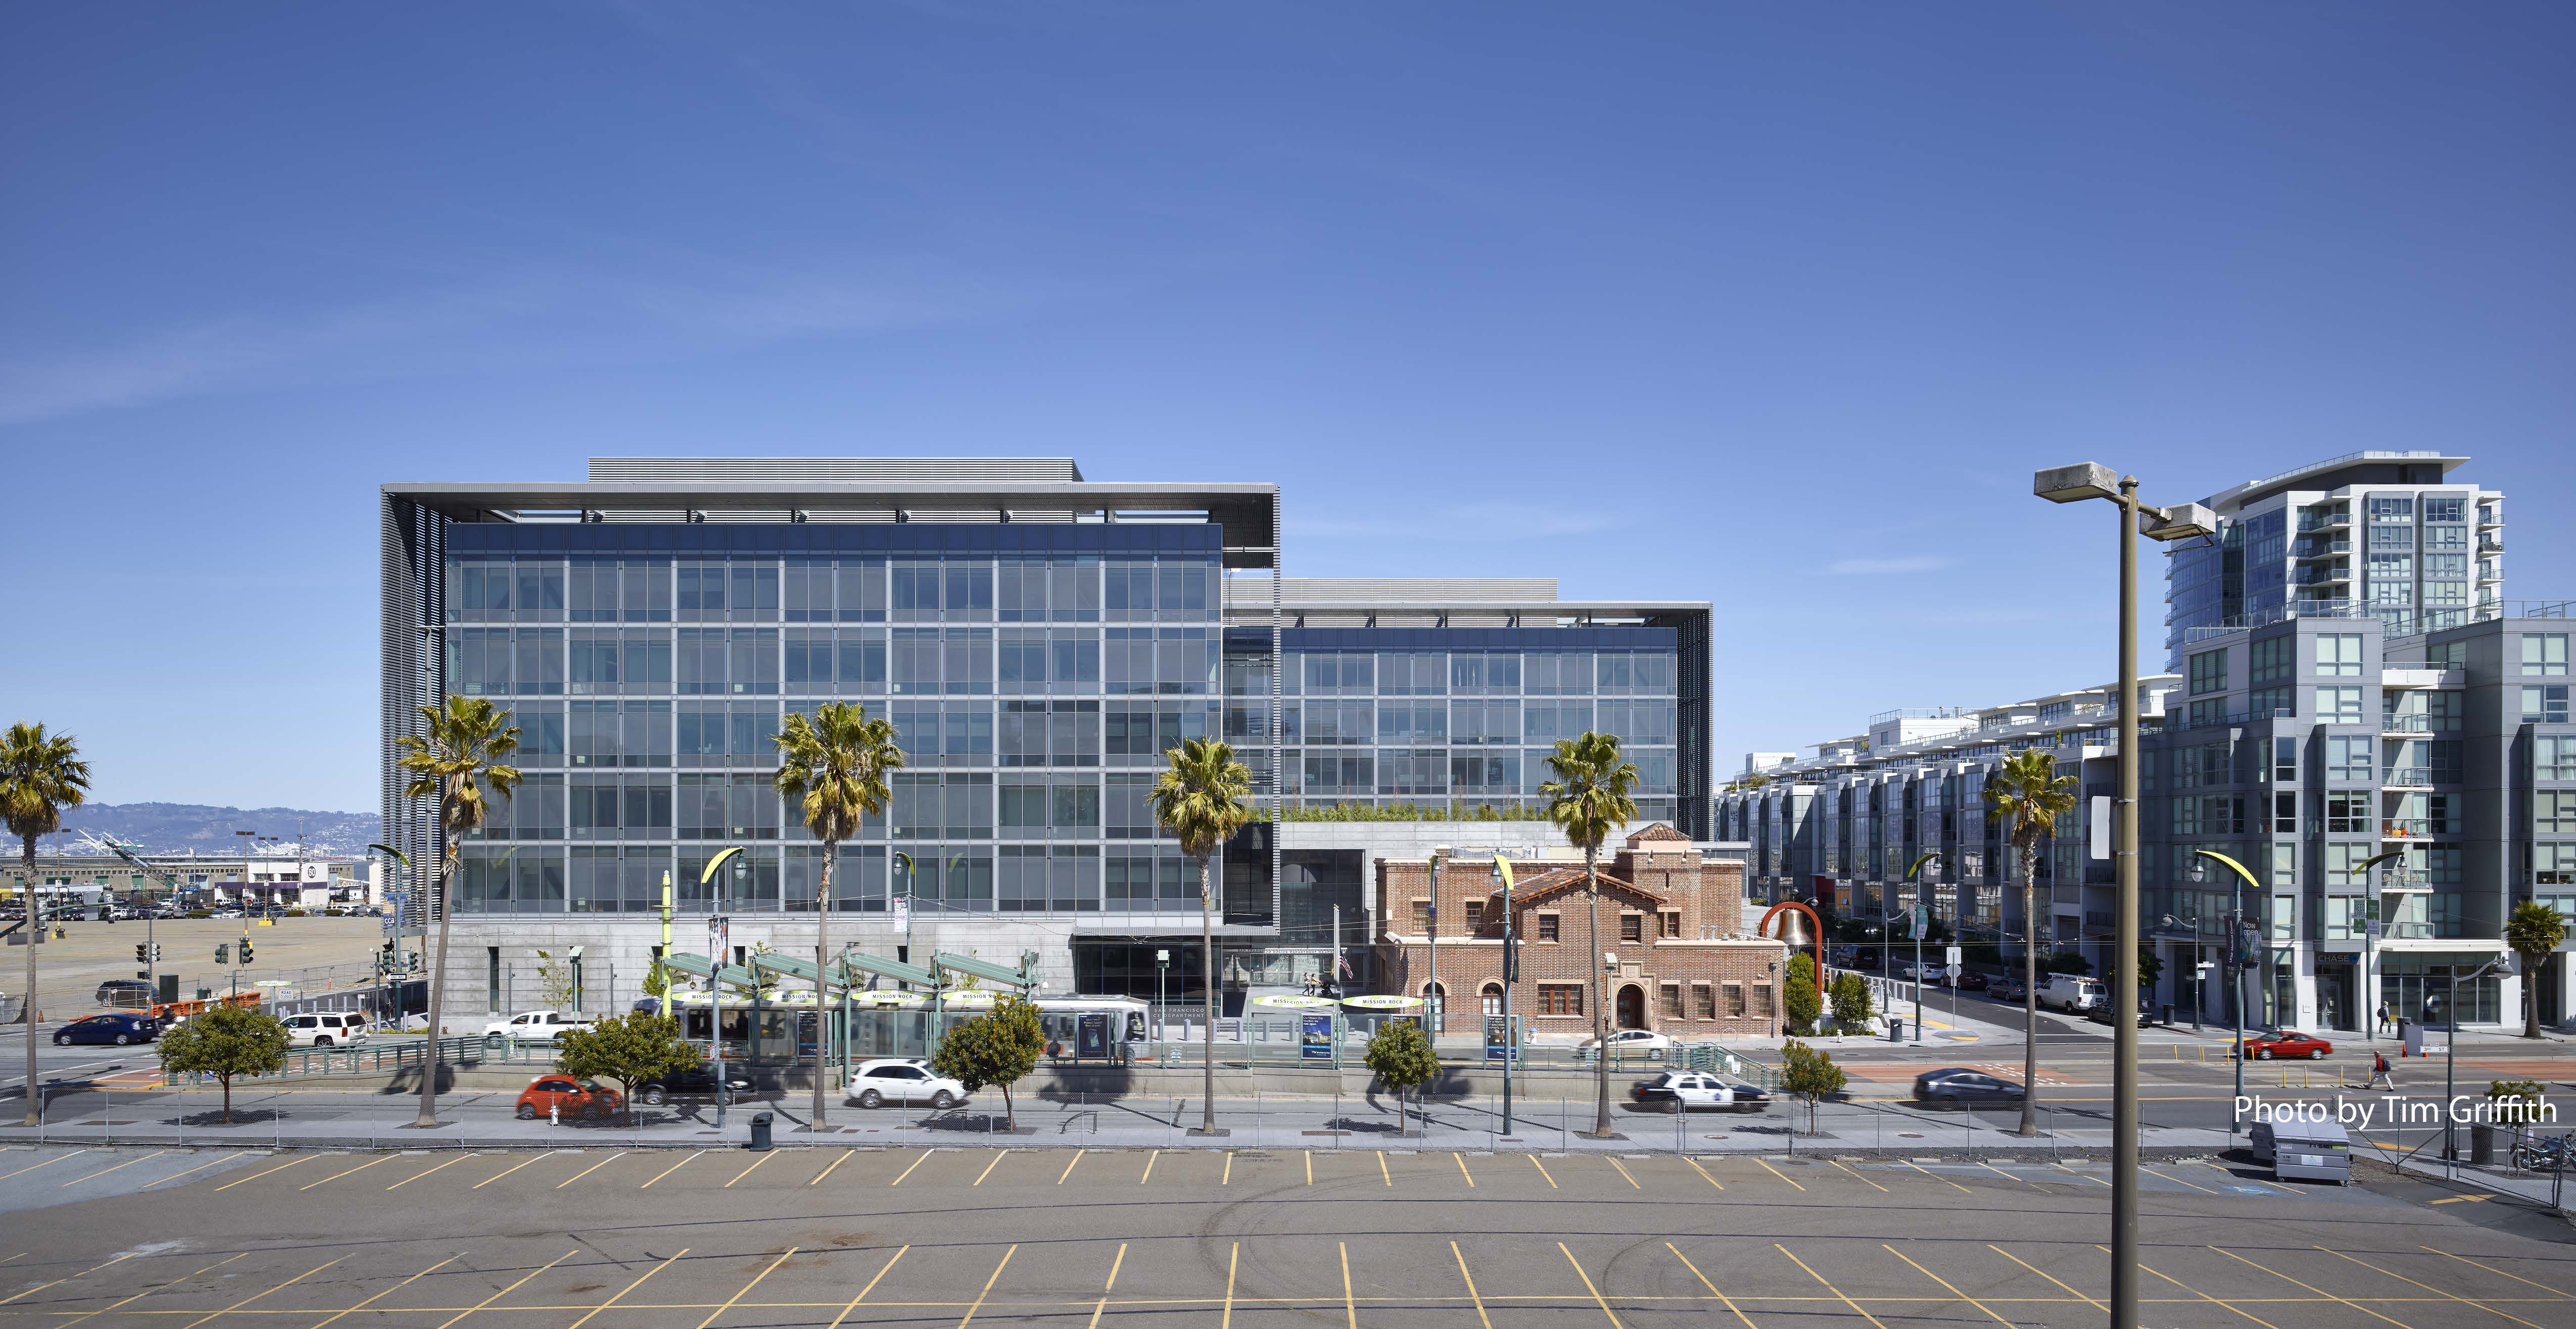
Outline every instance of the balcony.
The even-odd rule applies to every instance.
[[[2337,556],[2350,553],[2352,542],[2347,538],[2317,539],[2300,539],[2294,546],[2293,557],[2300,559],[2308,559]]]
[[[2349,571],[2341,565],[2303,569],[2288,578],[2288,584],[2300,587],[2349,582],[2351,578]]]
[[[2439,835],[2455,835],[2459,833],[2457,819],[2393,818],[2383,820],[2382,840],[2413,839]]]
[[[2428,788],[2433,784],[2430,769],[2423,767],[2392,768],[2384,772],[2381,783],[2384,789],[2417,789]]]
[[[2481,535],[2476,546],[2476,552],[2482,555],[2494,555],[2504,552],[2504,547],[2499,536]]]
[[[2350,523],[2349,510],[2330,510],[2310,509],[2301,512],[2296,530],[2302,533],[2348,527]]]
[[[2383,717],[2381,732],[2386,737],[2407,737],[2434,733],[2431,717],[2425,714],[2400,714]]]

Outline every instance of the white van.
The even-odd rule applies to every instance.
[[[2055,1008],[2070,1014],[2081,1013],[2107,1001],[2107,989],[2099,979],[2071,974],[2056,974],[2045,978],[2037,992],[2036,1004],[2043,1009]]]
[[[321,1012],[287,1015],[281,1021],[290,1037],[290,1046],[303,1047],[329,1046],[362,1041],[368,1036],[366,1015],[356,1012]]]

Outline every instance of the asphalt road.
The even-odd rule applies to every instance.
[[[1149,1325],[1445,1329],[1954,1324],[2099,1326],[2107,1287],[2107,1183],[2098,1167],[1595,1155],[1566,1157],[1361,1150],[1112,1151],[855,1148],[746,1153],[740,1150],[467,1154],[0,1151],[0,1311],[27,1324],[195,1328],[226,1318],[258,1324],[446,1329],[769,1329],[1012,1323],[1102,1329]],[[2576,1263],[2549,1229],[2491,1203],[2406,1180],[2352,1188],[2286,1187],[2200,1164],[2153,1164],[2141,1199],[2146,1324],[2314,1329],[2383,1322],[2409,1329],[2512,1323],[2543,1329],[2576,1323]]]

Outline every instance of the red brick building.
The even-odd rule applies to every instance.
[[[1533,860],[1514,856],[1512,901],[1521,964],[1510,1003],[1535,1041],[1574,1041],[1590,1037],[1605,975],[1611,1028],[1651,1029],[1681,1039],[1715,1039],[1776,1033],[1785,947],[1745,933],[1741,862],[1704,860],[1689,838],[1659,823],[1628,837],[1600,862],[1597,949],[1590,942],[1580,855],[1554,849]],[[1503,892],[1488,852],[1448,860],[1434,889],[1426,861],[1380,860],[1377,887],[1385,927],[1376,941],[1382,973],[1393,990],[1420,997],[1430,991],[1434,921],[1437,929],[1437,980],[1453,1035],[1481,1028],[1475,1016],[1503,1010]]]

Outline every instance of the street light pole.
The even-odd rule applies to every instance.
[[[2113,1202],[2110,1323],[2122,1329],[2138,1324],[2138,1142],[2140,1133],[2138,1043],[2135,1017],[2139,899],[2138,859],[2139,735],[2136,622],[2136,536],[2143,533],[2162,542],[2216,533],[2216,517],[2201,505],[2185,504],[2169,509],[2150,508],[2137,499],[2138,480],[2097,464],[2085,463],[2036,473],[2033,493],[2058,503],[2102,498],[2118,504],[2118,772],[2115,959],[2111,998],[2114,1004]]]

